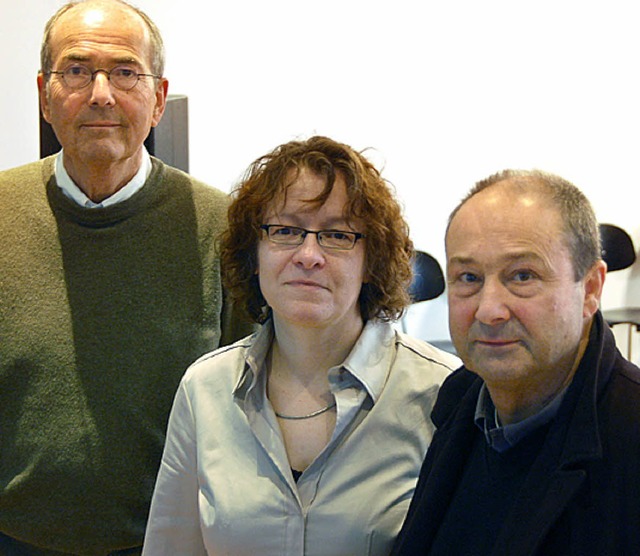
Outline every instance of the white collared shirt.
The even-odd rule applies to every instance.
[[[61,150],[56,157],[55,166],[55,173],[56,183],[66,196],[81,206],[87,208],[102,208],[117,204],[130,198],[142,188],[151,172],[152,166],[150,155],[147,150],[143,146],[142,162],[138,171],[129,183],[110,196],[98,203],[93,202],[75,183],[68,174],[63,164],[64,150]]]

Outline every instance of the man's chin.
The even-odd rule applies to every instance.
[[[129,158],[125,150],[121,144],[116,144],[112,141],[99,141],[93,141],[82,146],[78,151],[78,157],[85,165],[106,164],[112,164],[123,161]]]
[[[531,361],[524,349],[521,343],[512,344],[496,347],[479,346],[475,345],[470,349],[467,354],[461,357],[465,363],[466,367],[479,375],[512,376],[517,372],[530,365]]]

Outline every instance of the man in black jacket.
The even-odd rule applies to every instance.
[[[640,554],[640,370],[621,356],[598,308],[606,271],[601,256],[597,222],[589,202],[577,188],[559,177],[536,171],[524,172],[507,170],[478,183],[450,216],[446,237],[450,330],[456,348],[465,365],[445,381],[432,414],[437,430],[425,460],[411,507],[393,552],[397,555],[482,555],[527,556]]]

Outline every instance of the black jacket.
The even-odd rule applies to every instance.
[[[599,312],[595,318],[587,349],[540,452],[499,534],[491,556],[627,556],[640,556],[640,369],[623,358],[616,347],[613,335]],[[450,376],[443,385],[431,416],[437,429],[423,465],[416,490],[406,519],[393,551],[393,555],[415,555],[428,554],[463,472],[477,429],[474,423],[475,408],[482,380],[463,367]],[[460,534],[464,534],[464,524],[460,523]]]

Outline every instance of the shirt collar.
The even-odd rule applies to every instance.
[[[489,391],[485,384],[483,383],[478,396],[475,415],[475,423],[484,434],[487,442],[492,448],[499,452],[503,452],[514,446],[521,440],[535,430],[550,422],[556,415],[566,392],[566,387],[537,413],[519,422],[503,426],[498,422],[497,411],[491,399]]]
[[[333,369],[330,378],[340,372],[348,372],[368,393],[375,404],[382,392],[395,356],[395,350],[391,349],[395,342],[396,335],[391,325],[375,320],[369,320],[365,325],[361,334],[353,348],[340,369]]]
[[[63,164],[64,150],[61,150],[56,157],[55,166],[55,177],[58,186],[68,198],[85,208],[102,208],[117,204],[130,198],[142,188],[151,172],[152,168],[151,158],[147,150],[143,146],[142,161],[140,168],[131,181],[112,195],[99,203],[94,202],[86,196],[84,192],[76,185],[67,172]]]
[[[247,350],[244,367],[239,377],[233,392],[236,397],[245,398],[247,394],[255,388],[259,378],[265,368],[264,364],[272,344],[274,333],[272,320],[267,320],[253,336],[253,340]]]
[[[332,389],[343,389],[349,387],[364,388],[375,403],[381,394],[394,358],[394,350],[389,349],[395,341],[395,333],[392,327],[386,323],[374,321],[369,321],[365,325],[361,334],[352,350],[343,363],[329,371],[329,378]],[[258,384],[262,384],[261,375],[265,368],[264,364],[273,340],[273,324],[270,319],[261,327],[247,353],[245,366],[234,389],[234,395],[244,398]]]

